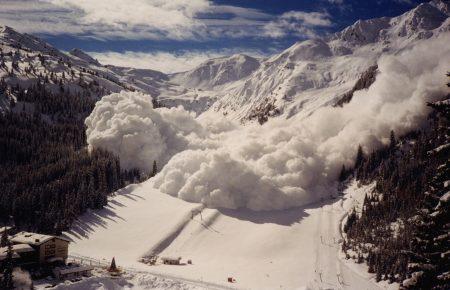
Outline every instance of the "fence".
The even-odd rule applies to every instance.
[[[132,267],[120,267],[124,272],[134,274],[150,275],[158,278],[176,281],[188,284],[197,286],[201,288],[210,289],[235,289],[237,288],[224,285],[214,283],[210,282],[205,282],[201,279],[196,280],[192,279],[183,278],[170,275],[156,273],[151,271],[146,271],[141,269],[137,269]],[[68,256],[68,261],[78,263],[81,265],[87,265],[100,268],[107,269],[110,265],[111,261],[107,261],[106,259],[97,259],[77,254],[72,254]]]

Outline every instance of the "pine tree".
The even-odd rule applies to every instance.
[[[5,225],[0,241],[0,248],[2,247],[6,247],[8,244],[8,233],[7,228]]]
[[[344,164],[343,166],[342,164],[342,166],[339,176],[339,181],[342,182],[347,178],[347,171]]]
[[[390,146],[389,146],[391,151],[393,151],[395,148],[397,142],[395,136],[395,134],[393,130],[391,130],[390,135]]]
[[[0,282],[1,289],[12,289],[14,288],[13,281],[13,250],[12,245],[8,240],[8,245],[7,254],[2,266],[3,270],[3,277],[1,281]]]
[[[116,265],[115,258],[116,257],[113,257],[109,268],[108,269],[109,272],[116,272],[118,270]]]
[[[151,172],[151,177],[154,177],[157,173],[157,167],[156,160],[154,160],[153,165],[152,174]]]
[[[359,145],[358,148],[357,154],[355,162],[355,168],[359,168],[362,163],[364,159],[364,155],[361,145]]]

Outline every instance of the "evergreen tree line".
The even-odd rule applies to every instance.
[[[53,93],[46,89],[45,84],[40,81],[25,89],[17,85],[10,85],[0,79],[0,94],[13,95],[20,101],[33,104],[35,110],[14,110],[0,115],[0,223],[11,223],[11,218],[19,229],[48,233],[58,233],[69,228],[74,219],[89,208],[98,209],[106,205],[108,194],[122,187],[128,182],[140,181],[140,172],[136,169],[126,171],[121,169],[119,158],[104,150],[93,149],[90,153],[87,148],[84,119],[93,109],[95,102],[90,96],[77,94],[73,95],[68,92]]]
[[[39,114],[31,115],[23,113],[17,114],[9,113],[0,117],[0,219],[6,222],[12,217],[16,226],[24,229],[48,233],[57,233],[68,228],[74,219],[89,208],[98,209],[106,205],[108,194],[124,186],[126,181],[138,179],[139,175],[137,170],[122,172],[118,158],[105,150],[95,149],[90,152],[86,149],[84,126],[80,123],[64,123],[50,124],[41,119]]]
[[[376,274],[376,281],[387,280],[400,283],[402,289],[450,289],[450,265],[449,261],[450,251],[450,224],[448,184],[450,173],[450,128],[449,124],[450,106],[447,101],[429,105],[434,109],[429,116],[428,128],[410,133],[398,140],[392,131],[390,145],[365,155],[360,146],[357,155],[354,168],[349,170],[343,167],[340,177],[341,181],[353,174],[360,183],[367,184],[376,182],[375,190],[365,198],[360,212],[353,211],[348,217],[344,229],[347,238],[341,247],[349,259],[351,257],[358,261],[367,263],[370,272]]]
[[[61,84],[58,92],[55,93],[46,88],[45,82],[39,78],[36,83],[25,89],[20,87],[19,85],[12,86],[8,86],[4,80],[0,80],[0,94],[15,95],[18,102],[22,102],[33,103],[35,112],[41,114],[52,116],[53,119],[71,119],[78,118],[87,114],[92,111],[95,105],[95,100],[91,98],[88,91],[84,91],[84,93],[72,92]],[[13,101],[10,103],[13,107],[17,104]]]
[[[14,265],[13,258],[13,251],[12,244],[9,240],[7,230],[4,230],[0,239],[0,248],[6,248],[6,255],[4,259],[0,264],[0,272],[2,276],[0,279],[0,289],[14,289],[13,276],[13,269]],[[35,287],[29,287],[32,289]]]

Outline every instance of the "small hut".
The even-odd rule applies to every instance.
[[[180,265],[181,259],[183,258],[179,257],[161,257],[161,259],[163,263],[163,264],[174,265]]]

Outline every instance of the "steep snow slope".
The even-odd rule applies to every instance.
[[[67,58],[67,56],[49,44],[36,37],[32,35],[26,34],[22,34],[16,31],[12,28],[7,26],[0,26],[0,39],[3,50],[5,46],[9,46],[13,48],[21,48],[32,51],[36,51],[44,54],[51,55],[56,57]]]
[[[310,289],[328,288],[339,289],[379,289],[384,287],[373,282],[372,275],[355,272],[350,263],[339,259],[340,223],[345,214],[371,187],[364,188],[350,187],[343,200],[332,200],[310,206],[283,211],[258,213],[250,211],[206,209],[202,211],[196,205],[179,200],[154,190],[151,181],[138,185],[130,186],[118,192],[116,196],[112,197],[106,209],[85,214],[67,235],[74,241],[69,245],[72,253],[108,261],[114,256],[119,265],[153,273],[185,278],[196,281],[203,281],[226,285],[227,276],[237,279],[234,287],[248,289],[300,289],[304,287]],[[136,260],[158,245],[160,256],[170,255],[181,256],[183,264],[190,258],[193,265],[186,264],[179,266],[160,265],[148,266]]]
[[[36,37],[26,34],[22,34],[9,27],[0,27],[0,47],[2,62],[0,66],[0,78],[4,79],[7,84],[11,86],[18,84],[23,88],[33,85],[39,80],[44,83],[47,89],[54,92],[60,92],[61,88],[72,93],[77,93],[95,98],[99,98],[112,92],[118,92],[122,90],[146,92],[156,97],[162,89],[169,90],[176,85],[167,83],[168,77],[163,73],[152,70],[124,68],[112,66],[104,66],[80,49],[73,49],[67,55]],[[0,96],[0,110],[7,109],[9,102],[5,96]]]
[[[223,57],[209,60],[189,71],[170,75],[170,81],[167,88],[161,90],[158,99],[165,107],[175,107],[181,105],[187,110],[194,112],[198,115],[206,111],[232,87],[240,83],[239,81],[247,78],[256,70],[260,67],[260,60],[254,58],[243,54],[237,54],[229,57]]]
[[[204,89],[209,89],[242,79],[248,76],[260,66],[260,62],[255,58],[242,54],[238,54],[228,57],[223,57],[209,60],[190,71],[172,75],[172,81],[181,84],[186,87],[192,87]]]
[[[70,55],[75,57],[81,60],[97,66],[101,66],[101,65],[97,60],[93,58],[89,55],[80,49],[76,48],[73,48],[69,53]]]

